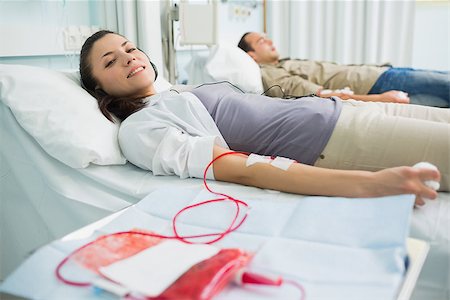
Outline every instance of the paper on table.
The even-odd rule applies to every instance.
[[[150,297],[155,297],[159,295],[192,266],[217,254],[220,249],[211,245],[199,244],[186,244],[179,241],[171,240],[161,242],[157,245],[142,251],[135,255],[99,269],[100,273],[110,279],[119,283],[133,291],[138,292]]]

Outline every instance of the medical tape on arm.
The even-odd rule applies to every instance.
[[[246,161],[246,166],[248,167],[256,163],[264,163],[269,164],[272,160],[273,159],[269,156],[264,156],[251,153],[248,157]]]
[[[285,171],[296,161],[293,160],[288,158],[277,156],[271,163],[271,165],[281,169]]]
[[[270,164],[275,167],[279,168],[286,171],[290,166],[290,165],[296,161],[293,160],[288,158],[282,157],[277,157],[273,159],[269,156],[264,156],[251,153],[248,157],[246,161],[246,166],[248,167],[256,163],[263,163]]]

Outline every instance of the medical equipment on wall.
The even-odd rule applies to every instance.
[[[263,21],[265,10],[264,2],[252,0],[232,1],[224,0],[220,1],[214,0],[171,0],[166,10],[167,14],[167,29],[166,34],[167,38],[165,45],[167,52],[167,68],[170,74],[169,79],[172,83],[178,82],[183,83],[190,78],[184,71],[189,58],[209,52],[211,47],[220,43],[237,44],[238,38],[247,31],[254,31],[259,32],[263,30]]]
[[[174,22],[179,20],[179,45],[203,45],[210,46],[217,43],[217,1],[210,0],[205,2],[181,0],[182,1],[171,1],[168,11],[168,54],[168,61],[169,81],[174,84],[177,78],[176,73],[176,63],[175,46],[177,42],[174,37]]]
[[[217,5],[216,1],[209,1],[204,3],[184,1],[180,1],[179,6],[180,37],[180,45],[213,45],[217,43]]]

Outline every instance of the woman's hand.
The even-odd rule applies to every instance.
[[[431,188],[424,184],[425,181],[429,180],[440,181],[440,174],[438,170],[426,169],[419,169],[411,167],[396,167],[394,168],[385,169],[374,173],[374,178],[376,183],[373,187],[375,188],[374,193],[378,195],[381,194],[389,195],[402,194],[415,194],[416,196],[415,204],[421,206],[425,204],[424,199],[435,199],[437,196],[437,192]]]

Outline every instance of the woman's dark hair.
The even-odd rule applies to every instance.
[[[242,49],[245,52],[254,51],[254,50],[250,45],[245,39],[247,35],[251,33],[252,32],[246,32],[241,38],[238,44],[238,47]]]
[[[115,122],[114,116],[122,121],[135,112],[143,108],[145,105],[142,98],[117,98],[109,95],[99,87],[98,89],[98,82],[94,77],[92,71],[92,66],[90,60],[90,55],[95,42],[109,34],[113,34],[120,35],[120,34],[107,30],[100,30],[89,37],[83,45],[80,54],[80,67],[79,65],[82,86],[93,96],[97,99],[100,110],[106,118],[112,122]]]

